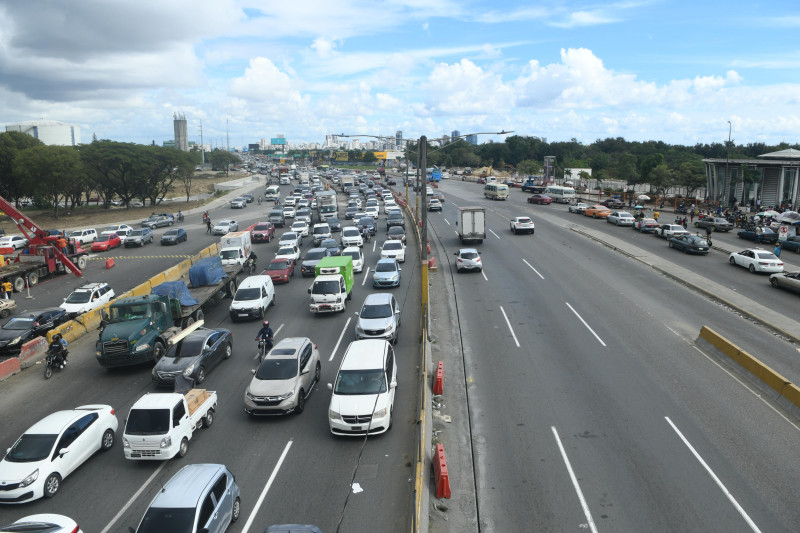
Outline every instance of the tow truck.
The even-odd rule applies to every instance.
[[[28,253],[19,253],[11,263],[0,267],[0,283],[7,281],[11,282],[16,292],[22,292],[28,286],[35,286],[41,278],[56,274],[63,274],[69,270],[78,277],[82,277],[82,270],[86,266],[88,253],[73,239],[69,240],[64,250],[56,246],[49,231],[41,228],[23,213],[18,210],[9,202],[0,196],[0,210],[11,218],[29,243],[27,247]],[[14,253],[13,249],[0,249],[0,254]]]

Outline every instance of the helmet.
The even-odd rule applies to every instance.
[[[263,322],[263,326],[265,327],[269,327],[269,322],[270,321],[266,320]]]
[[[60,334],[56,334],[53,336],[53,340],[55,341],[59,341],[61,340],[61,336]]]

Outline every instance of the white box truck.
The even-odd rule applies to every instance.
[[[318,192],[316,196],[318,213],[320,221],[323,222],[329,218],[337,216],[338,207],[337,196],[336,192],[330,189],[328,190]]]
[[[467,207],[459,207],[459,218],[457,221],[459,237],[462,243],[482,243],[486,236],[485,223],[485,208],[477,206],[469,206]]]
[[[251,235],[249,231],[239,231],[226,234],[221,239],[220,259],[223,265],[242,265],[246,260],[250,253],[252,248]]]

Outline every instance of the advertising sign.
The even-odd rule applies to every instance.
[[[270,143],[272,145],[286,145],[286,139],[282,137],[278,138],[271,138]]]
[[[336,161],[345,162],[349,160],[349,156],[348,152],[344,151],[336,151],[338,152],[334,152],[334,158]]]

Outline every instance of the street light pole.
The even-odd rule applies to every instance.
[[[726,181],[730,180],[729,169],[729,153],[731,138],[731,122],[732,121],[728,120],[729,128],[729,135],[728,142],[726,145],[726,174],[725,179]],[[726,206],[728,202],[728,198],[725,198]],[[743,184],[743,190],[744,188],[744,182]],[[735,186],[734,189],[735,192]]]

